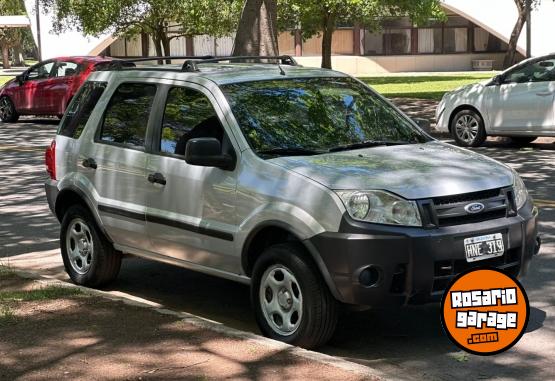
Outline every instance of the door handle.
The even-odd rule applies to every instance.
[[[542,96],[542,97],[554,95],[553,94],[552,92],[540,92],[535,94],[538,96]]]
[[[92,158],[88,158],[84,160],[83,159],[82,166],[86,168],[97,169],[97,165],[96,161]]]
[[[158,173],[152,173],[148,175],[148,180],[149,182],[154,184],[155,183],[163,185],[166,185],[166,179],[162,174],[157,172]]]

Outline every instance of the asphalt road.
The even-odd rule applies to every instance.
[[[534,260],[529,275],[523,281],[532,305],[528,331],[514,348],[500,356],[480,357],[462,353],[444,336],[439,319],[439,306],[431,305],[384,311],[374,310],[346,314],[341,318],[335,338],[320,351],[367,365],[394,379],[524,379],[555,379],[555,222],[555,145],[552,140],[543,140],[524,149],[515,148],[504,142],[490,142],[478,151],[509,164],[520,172],[540,207],[541,229],[544,244],[541,255]],[[62,268],[58,242],[59,226],[57,220],[49,213],[42,184],[46,178],[44,166],[44,151],[55,133],[56,121],[27,119],[17,124],[0,124],[0,261],[13,267],[36,271],[63,279],[68,279]],[[117,293],[125,293],[160,304],[170,309],[188,312],[221,322],[238,329],[257,331],[250,306],[248,288],[242,285],[165,265],[128,257],[124,262],[119,279],[108,289]]]

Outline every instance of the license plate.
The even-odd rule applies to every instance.
[[[503,237],[501,233],[494,234],[486,235],[476,237],[468,238],[464,240],[466,258],[467,262],[473,262],[487,259],[502,256],[505,250],[504,245]]]

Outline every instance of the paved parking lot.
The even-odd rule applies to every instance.
[[[439,319],[439,306],[431,305],[386,311],[374,310],[343,315],[335,337],[321,352],[339,356],[375,368],[387,377],[398,379],[424,378],[437,380],[490,378],[507,379],[555,379],[554,355],[555,351],[555,165],[555,145],[552,140],[544,140],[523,149],[514,148],[502,141],[490,142],[478,151],[509,164],[520,172],[541,209],[541,232],[544,243],[541,256],[535,259],[528,277],[523,281],[532,305],[531,316],[528,331],[519,344],[503,355],[483,358],[462,353],[444,336]],[[58,241],[58,222],[50,215],[44,195],[43,184],[46,177],[44,166],[44,150],[55,133],[55,121],[27,119],[19,124],[0,124],[0,260],[5,264],[67,279],[61,264]],[[190,312],[240,329],[257,331],[252,315],[247,287],[185,270],[129,257],[125,261],[118,281],[109,287],[115,292],[125,293],[161,304],[170,309]]]

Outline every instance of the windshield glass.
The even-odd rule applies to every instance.
[[[428,142],[429,138],[417,129],[390,105],[372,92],[368,87],[351,78],[303,78],[238,83],[222,86],[224,92],[243,133],[250,145],[257,153],[310,154],[375,146],[382,144],[404,144]]]

